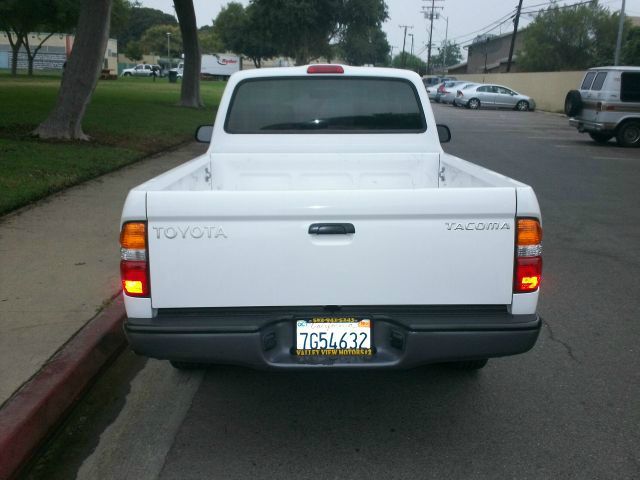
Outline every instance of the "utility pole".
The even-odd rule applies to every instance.
[[[404,68],[406,64],[406,60],[405,51],[406,43],[407,29],[413,29],[413,26],[403,25],[399,25],[399,28],[404,28],[404,32],[403,45],[402,51],[401,64],[402,68]]]
[[[514,29],[511,41],[506,72],[510,72],[512,61],[513,54],[515,43],[520,16],[523,2],[523,0],[519,0],[519,4],[518,5],[517,10],[514,21]]]
[[[441,16],[445,19],[446,23],[445,37],[444,44],[443,66],[443,70],[446,69],[448,70],[448,61],[447,63],[448,57],[448,17]]]
[[[393,61],[393,50],[399,47],[395,46],[390,46],[390,65],[392,65]]]
[[[625,0],[622,0],[622,4],[620,14],[618,32],[615,52],[614,63],[615,66],[618,66],[620,62],[620,55],[622,40],[624,26],[625,12]]]
[[[409,33],[408,36],[412,37],[411,38],[411,45],[410,52],[411,56],[413,56],[414,48],[414,34]]]
[[[432,44],[433,24],[434,16],[436,19],[440,16],[436,12],[437,9],[441,9],[444,8],[440,6],[436,7],[435,4],[436,0],[435,0],[431,0],[431,6],[424,9],[423,7],[423,11],[425,18],[429,18],[430,23],[429,32],[428,54],[427,59],[427,74],[431,74],[431,56]],[[427,2],[430,0],[422,0]],[[443,0],[437,0],[438,1],[445,1]]]
[[[171,33],[169,32],[166,33],[167,37],[167,53],[169,64],[169,71],[172,67],[172,65],[170,53],[170,41]]]

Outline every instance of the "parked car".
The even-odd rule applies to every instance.
[[[164,70],[160,65],[156,64],[151,64],[151,69],[156,71],[156,75],[159,77],[164,77],[165,75]]]
[[[455,98],[458,88],[468,83],[464,81],[448,81],[450,82],[445,82],[443,87],[438,90],[439,96],[438,100],[440,103],[449,104],[453,103],[453,99]]]
[[[480,85],[480,84],[472,82],[460,82],[459,84],[453,87],[448,89],[446,94],[442,96],[441,101],[443,103],[449,103],[456,107],[463,106],[456,102],[458,90],[461,90],[469,88]]]
[[[497,108],[509,108],[524,111],[535,110],[536,106],[535,102],[533,98],[500,85],[479,84],[458,91],[456,95],[456,103],[471,109],[478,109],[482,107]]]
[[[468,82],[470,83],[464,83],[462,84],[456,89],[455,96],[452,102],[452,105],[459,107],[463,106],[462,104],[457,101],[458,97],[458,92],[475,86],[479,86],[483,84],[472,82]]]
[[[437,90],[439,85],[429,85],[425,84],[425,87],[429,100],[435,100],[435,98],[437,94]],[[423,82],[424,84],[424,79]]]
[[[179,78],[180,80],[183,76],[184,70],[184,64],[185,63],[181,62],[177,65],[177,67],[170,70],[171,71],[176,72],[178,80]]]
[[[447,126],[437,125],[419,75],[406,70],[316,64],[290,68],[244,70],[232,75],[221,98],[214,125],[200,126],[195,138],[210,145],[207,152],[129,191],[121,216],[121,276],[127,317],[123,327],[135,353],[171,361],[176,368],[189,368],[202,362],[287,370],[409,368],[429,363],[454,362],[466,369],[482,368],[490,358],[527,352],[535,344],[542,323],[536,312],[542,272],[542,232],[539,205],[532,187],[444,152],[441,145],[452,137]]]
[[[124,69],[121,75],[124,76],[147,76],[147,77],[152,75],[152,65],[148,64],[140,64],[132,68]]]
[[[446,81],[442,83],[440,83],[437,87],[436,94],[434,100],[438,103],[442,102],[441,101],[443,96],[448,92],[447,88],[452,85],[458,83],[457,81]]]
[[[640,67],[599,67],[588,70],[583,79],[579,90],[573,90],[567,93],[565,104],[565,112],[570,118],[569,123],[580,131],[588,133],[595,142],[604,143],[615,137],[618,144],[625,147],[640,147]]]
[[[449,81],[457,80],[457,78],[452,76],[426,76],[422,78],[423,83],[427,86],[436,86],[442,83]]]

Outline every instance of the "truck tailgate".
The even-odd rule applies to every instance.
[[[150,281],[153,308],[333,305],[380,305],[511,304],[512,294],[516,196],[514,188],[433,188],[409,190],[265,191],[152,191],[147,193]],[[351,223],[356,233],[323,235],[309,234],[309,226],[316,223]]]

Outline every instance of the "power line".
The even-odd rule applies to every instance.
[[[593,0],[587,0],[579,2],[573,4],[565,5],[557,5],[553,8],[564,9],[576,7],[587,4],[593,3]],[[522,11],[521,13],[535,13],[539,12],[544,9],[536,9],[534,7],[549,5],[551,5],[555,2],[548,2],[546,3],[530,6],[524,7],[528,9],[533,8],[533,10]],[[607,2],[610,3],[612,2]]]
[[[477,30],[455,37],[451,38],[451,41],[459,42],[465,42],[468,40],[460,40],[467,37],[473,37],[480,32],[486,33],[488,32],[484,32],[486,29],[491,28],[490,32],[502,24],[509,21],[513,18],[515,14],[515,10],[514,10],[487,25]]]

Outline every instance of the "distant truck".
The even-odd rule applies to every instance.
[[[206,76],[214,76],[226,78],[241,69],[241,60],[238,55],[230,54],[203,54],[201,61],[201,75]],[[180,62],[177,68],[172,70],[177,72],[177,77],[182,79],[184,67],[184,62]]]

